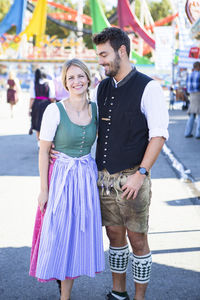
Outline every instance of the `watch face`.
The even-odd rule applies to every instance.
[[[142,167],[141,167],[139,171],[140,171],[141,174],[145,174],[146,173],[146,169]]]

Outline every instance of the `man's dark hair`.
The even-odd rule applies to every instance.
[[[108,27],[110,28],[106,28],[101,32],[95,35],[94,34],[93,41],[96,45],[107,43],[105,42],[109,41],[112,48],[113,48],[116,53],[123,44],[126,48],[127,55],[129,56],[130,52],[130,40],[128,36],[125,32],[118,28],[112,27]]]
[[[200,62],[196,61],[198,62],[194,62],[193,67],[195,69],[200,69]]]

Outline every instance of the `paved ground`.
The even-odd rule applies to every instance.
[[[147,293],[147,300],[200,300],[200,176],[200,140],[186,139],[183,136],[185,123],[187,119],[186,112],[176,108],[174,111],[170,111],[170,137],[167,144],[171,152],[162,153],[152,170],[152,187],[153,193],[150,220],[149,241],[153,256],[152,278]],[[37,204],[36,199],[39,188],[39,181],[37,163],[37,149],[36,138],[27,134],[29,129],[30,121],[27,116],[28,106],[28,94],[24,94],[22,98],[16,107],[14,118],[10,119],[9,107],[5,102],[5,97],[1,94],[0,103],[0,147],[1,151],[0,160],[0,300],[29,299],[53,300],[59,298],[55,282],[47,283],[40,283],[28,276],[30,249],[35,213]],[[96,300],[105,299],[105,293],[111,289],[111,276],[107,262],[108,241],[104,232],[104,243],[106,262],[106,269],[104,273],[100,274],[94,279],[82,277],[75,281],[71,300]],[[127,289],[132,299],[134,291],[132,280],[130,264],[129,265],[127,283]],[[190,177],[181,177],[182,172]],[[188,179],[192,179],[192,184]]]

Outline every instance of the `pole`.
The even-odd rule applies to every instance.
[[[78,40],[77,40],[79,45],[78,46],[77,51],[78,49],[78,53],[82,53],[83,49],[83,36],[82,38],[83,24],[82,18],[83,12],[83,0],[79,0],[78,3],[78,9],[77,20],[78,36]]]

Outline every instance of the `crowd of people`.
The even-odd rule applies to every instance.
[[[185,138],[189,138],[193,137],[193,130],[195,118],[196,118],[196,124],[195,137],[196,139],[200,139],[200,62],[195,62],[193,66],[192,72],[188,74],[186,82],[187,90],[190,96],[190,103],[188,111],[189,116],[188,120],[186,124],[185,133]]]
[[[192,70],[187,72],[186,77],[185,84],[185,88],[183,88],[179,86],[175,89],[172,85],[169,89],[169,110],[173,110],[176,102],[180,102],[183,103],[182,109],[186,110],[188,115],[189,115],[187,123],[186,122],[185,132],[183,133],[186,138],[192,138],[194,135],[196,139],[200,139],[200,61],[195,61],[197,62],[194,62]],[[194,125],[195,123],[195,118],[196,120],[196,125],[195,134],[193,134]]]

